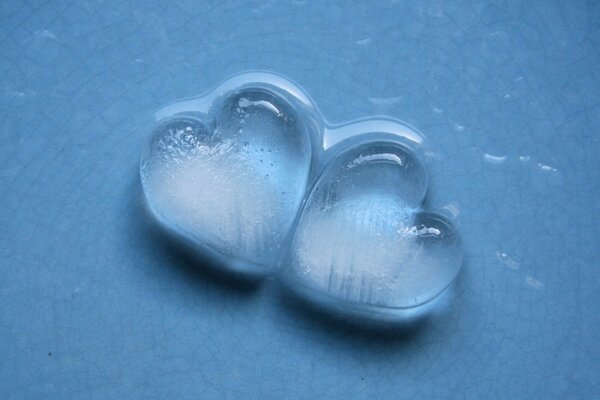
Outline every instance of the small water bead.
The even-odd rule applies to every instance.
[[[438,215],[418,211],[427,191],[427,178],[424,167],[408,149],[394,143],[370,143],[347,151],[330,163],[314,186],[299,220],[291,246],[289,258],[283,267],[283,275],[290,286],[302,295],[318,302],[325,307],[335,308],[342,312],[387,319],[402,318],[406,309],[416,308],[438,296],[455,278],[462,263],[462,252],[458,235],[450,223]]]

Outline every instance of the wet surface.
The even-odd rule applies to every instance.
[[[158,2],[111,7],[98,3],[3,3],[0,7],[0,126],[4,137],[0,149],[0,257],[2,264],[0,330],[0,392],[4,398],[158,397],[181,398],[315,398],[416,398],[433,397],[478,398],[595,398],[598,392],[598,244],[599,118],[600,6],[589,2],[533,2],[508,5],[389,2],[381,6],[266,2],[199,5],[195,2],[177,4]],[[271,282],[248,291],[218,275],[197,269],[147,231],[138,175],[139,152],[151,129],[152,112],[171,100],[197,95],[234,73],[251,69],[275,70],[300,82],[332,124],[381,113],[407,122],[425,134],[437,148],[426,155],[431,190],[426,206],[456,215],[467,258],[446,309],[406,334],[395,336],[373,334],[344,323],[335,323],[301,306],[296,311],[275,294],[280,290]]]

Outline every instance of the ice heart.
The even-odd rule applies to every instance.
[[[226,264],[233,269],[250,273],[262,273],[272,267],[279,258],[301,203],[307,184],[311,160],[311,133],[292,105],[279,95],[265,88],[248,88],[226,93],[213,101],[205,112],[197,107],[196,112],[178,113],[158,125],[142,157],[141,172],[143,186],[149,207],[161,222],[177,234],[204,250],[220,258],[227,257]]]
[[[451,225],[441,216],[419,211],[427,190],[427,176],[424,168],[409,150],[400,145],[389,142],[373,142],[352,148],[337,157],[329,164],[312,189],[296,229],[288,259],[283,266],[283,274],[290,287],[311,299],[342,312],[392,319],[407,316],[413,310],[435,298],[454,280],[462,263],[462,252],[459,239]]]

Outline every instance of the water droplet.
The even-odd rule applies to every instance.
[[[487,153],[483,153],[483,159],[487,162],[493,164],[500,164],[504,163],[507,159],[507,157],[505,156],[495,155]]]
[[[455,131],[460,132],[464,131],[465,130],[465,126],[458,123],[454,123],[454,127],[453,127]]]

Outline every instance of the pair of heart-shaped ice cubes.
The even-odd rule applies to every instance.
[[[170,231],[216,259],[232,271],[257,275],[276,274],[295,292],[322,305],[366,317],[390,319],[403,318],[428,304],[448,287],[457,275],[463,259],[459,236],[451,223],[444,216],[421,209],[429,186],[426,169],[417,155],[425,140],[417,131],[393,119],[373,118],[336,126],[328,126],[309,97],[297,86],[281,76],[268,73],[247,73],[232,77],[204,96],[171,104],[157,113],[157,126],[142,155],[141,174],[144,192],[151,212]]]

